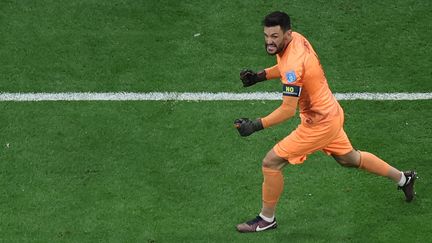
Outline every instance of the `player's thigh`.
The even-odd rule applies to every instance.
[[[353,150],[353,147],[343,128],[338,131],[338,132],[334,139],[323,148],[323,150],[326,154],[334,156],[341,156],[345,155],[349,153]]]
[[[344,166],[353,167],[358,166],[360,159],[360,155],[358,151],[354,149],[345,132],[343,129],[341,129],[335,139],[328,144],[323,150],[327,154],[332,156],[338,163]]]
[[[306,159],[308,154],[310,154],[323,148],[329,143],[333,140],[338,131],[337,127],[329,126],[314,127],[314,128],[307,127],[300,125],[293,132],[278,143],[273,148],[275,152],[278,156],[286,159],[292,164],[299,164],[303,163]]]

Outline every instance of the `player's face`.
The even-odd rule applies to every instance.
[[[283,31],[279,25],[278,26],[268,27],[264,27],[265,46],[266,50],[269,55],[274,55],[282,52],[291,40],[291,35],[292,31],[290,30],[283,32]]]

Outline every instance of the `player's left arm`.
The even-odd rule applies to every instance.
[[[299,98],[294,96],[283,96],[283,101],[280,107],[279,107],[270,114],[267,116],[261,119],[262,124],[263,128],[267,128],[281,123],[289,119],[295,115]]]
[[[283,87],[283,101],[281,105],[269,115],[263,118],[259,118],[255,120],[251,120],[246,118],[242,118],[235,120],[235,126],[239,132],[241,136],[248,136],[257,131],[276,125],[285,121],[289,119],[295,115],[298,103],[302,88],[302,83],[301,79],[302,73],[302,69],[297,67],[296,71],[289,69],[285,72],[285,76],[282,77]],[[277,66],[271,68],[276,70]]]
[[[288,96],[283,96],[283,101],[280,107],[279,107],[270,114],[263,118],[259,118],[255,120],[251,120],[247,118],[236,119],[234,123],[241,136],[248,136],[255,132],[278,124],[289,119],[295,115],[298,101],[298,97]]]

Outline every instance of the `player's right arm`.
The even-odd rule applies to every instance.
[[[267,80],[279,78],[280,76],[279,70],[277,65],[274,66],[258,72],[255,72],[249,69],[245,69],[240,72],[240,79],[241,79],[243,83],[243,87],[248,87],[260,82]]]
[[[266,77],[267,80],[280,78],[281,76],[280,77],[280,72],[277,64],[273,66],[265,69]]]

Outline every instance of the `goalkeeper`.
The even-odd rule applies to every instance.
[[[398,184],[398,188],[403,190],[407,203],[414,199],[414,184],[417,173],[413,171],[401,172],[376,156],[365,151],[360,151],[353,148],[343,128],[344,120],[344,112],[330,90],[325,76],[317,55],[308,40],[300,34],[291,30],[290,17],[284,12],[273,12],[265,17],[263,22],[266,52],[271,55],[276,55],[277,63],[276,65],[256,73],[250,70],[244,70],[239,74],[245,88],[263,81],[273,79],[280,79],[282,83],[282,94],[283,100],[281,106],[265,117],[253,120],[242,118],[235,120],[235,124],[241,136],[248,136],[257,131],[274,126],[287,120],[294,116],[298,106],[301,122],[297,128],[279,142],[267,153],[262,163],[262,171],[264,179],[262,186],[262,208],[260,213],[256,218],[236,226],[238,232],[257,232],[276,228],[275,210],[284,185],[282,170],[287,164],[302,164],[306,159],[308,154],[320,150],[331,156],[342,166],[359,168],[375,174],[389,178]]]

